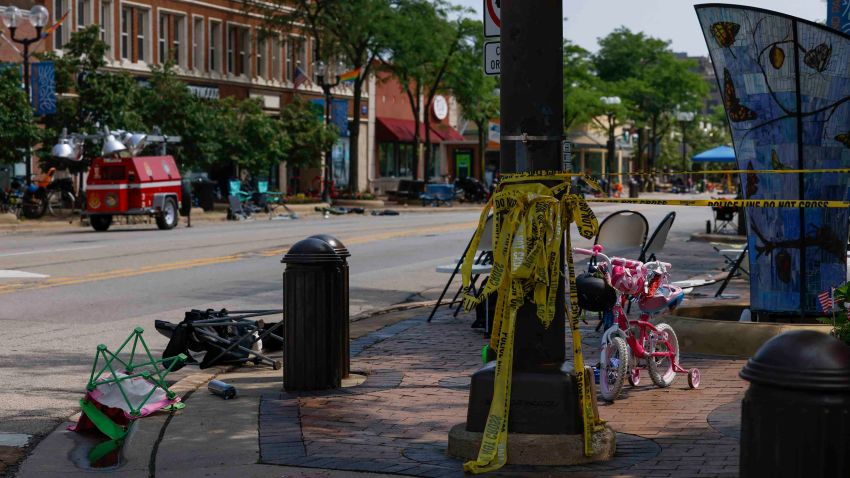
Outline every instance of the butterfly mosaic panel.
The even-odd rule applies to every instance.
[[[850,167],[850,37],[820,25],[771,11],[732,5],[709,4],[695,7],[716,73],[731,130],[739,169],[746,170],[816,169]],[[816,297],[821,292],[844,282],[847,277],[846,249],[848,237],[848,210],[842,209],[747,208],[751,295],[751,306],[754,311],[780,315],[817,314],[820,310]],[[746,199],[817,199],[848,200],[848,175],[830,174],[741,174],[742,193]]]

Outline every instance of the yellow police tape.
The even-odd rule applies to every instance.
[[[497,354],[493,396],[477,459],[464,463],[464,470],[476,474],[495,470],[507,463],[507,442],[513,361],[514,337],[518,310],[530,294],[535,305],[537,318],[547,328],[555,317],[558,287],[561,282],[561,243],[565,239],[570,289],[570,306],[565,310],[572,333],[574,363],[584,428],[584,454],[592,456],[591,434],[602,427],[602,422],[594,412],[594,399],[585,369],[581,349],[581,338],[578,326],[578,304],[569,234],[563,232],[574,221],[581,235],[589,239],[597,233],[598,222],[582,195],[569,194],[570,183],[561,176],[547,174],[514,175],[504,179],[481,213],[479,224],[462,264],[465,310],[470,311],[496,290],[498,295],[490,346]],[[493,209],[493,267],[485,288],[477,297],[470,294],[472,266],[491,209]],[[555,182],[555,186],[549,187],[540,181]],[[598,188],[594,181],[588,180],[592,187]]]
[[[638,199],[616,198],[587,198],[587,202],[636,204],[686,206],[733,207],[778,208],[850,208],[850,201],[822,200],[799,200],[777,199],[713,199],[707,200],[703,199],[695,200],[665,199]]]
[[[819,169],[779,169],[761,170],[751,169],[711,170],[689,171],[662,171],[640,172],[632,172],[600,173],[601,176],[656,176],[667,175],[671,176],[680,175],[702,175],[725,174],[824,174],[831,173],[846,174],[850,173],[850,168],[823,168]],[[554,171],[550,172],[541,172],[533,173],[539,177],[589,177],[588,173],[575,173],[560,171]],[[510,173],[501,177],[516,177],[521,176],[530,177],[525,173]]]

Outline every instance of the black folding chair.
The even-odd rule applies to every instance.
[[[477,269],[481,271],[471,277],[471,287],[473,293],[477,293],[476,284],[481,275],[489,274],[489,270],[493,260],[492,255],[492,237],[493,217],[492,213],[487,219],[486,225],[478,246],[476,258],[474,262],[473,272]],[[437,310],[442,304],[443,299],[458,272],[462,266],[463,260],[472,244],[472,238],[470,238],[459,260],[453,265],[440,266],[436,268],[438,272],[452,272],[427,320],[429,322],[432,320]],[[463,290],[462,284],[458,289],[449,305],[454,305]],[[462,306],[462,300],[455,309],[454,316],[456,317]]]
[[[731,228],[737,232],[737,225],[733,222],[738,211],[738,207],[711,207],[714,214],[714,220],[713,233],[719,233],[723,231],[727,228]]]

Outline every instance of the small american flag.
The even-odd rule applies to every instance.
[[[310,79],[308,77],[305,73],[300,67],[301,66],[296,66],[293,82],[295,90]]]
[[[832,289],[823,292],[817,296],[822,310],[824,313],[828,313],[832,311],[833,307]]]

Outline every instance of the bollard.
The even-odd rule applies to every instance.
[[[347,334],[343,341],[343,327],[341,317],[348,314],[348,308],[343,260],[327,242],[316,238],[307,238],[293,245],[281,262],[287,264],[283,276],[284,330],[284,388],[288,391],[339,388],[341,384],[343,355],[343,342],[347,343]]]
[[[343,291],[343,306],[341,312],[336,318],[340,321],[340,325],[342,329],[341,337],[341,371],[343,379],[350,375],[350,329],[349,300],[349,266],[346,259],[351,256],[349,251],[340,240],[333,236],[325,234],[318,234],[309,237],[319,239],[329,244],[342,260],[342,266],[344,278]]]
[[[740,474],[741,478],[756,477],[850,477],[850,363],[850,347],[829,335],[809,330],[799,330],[782,334],[766,342],[747,363],[740,373],[742,378],[751,382],[742,402],[740,453]]]

